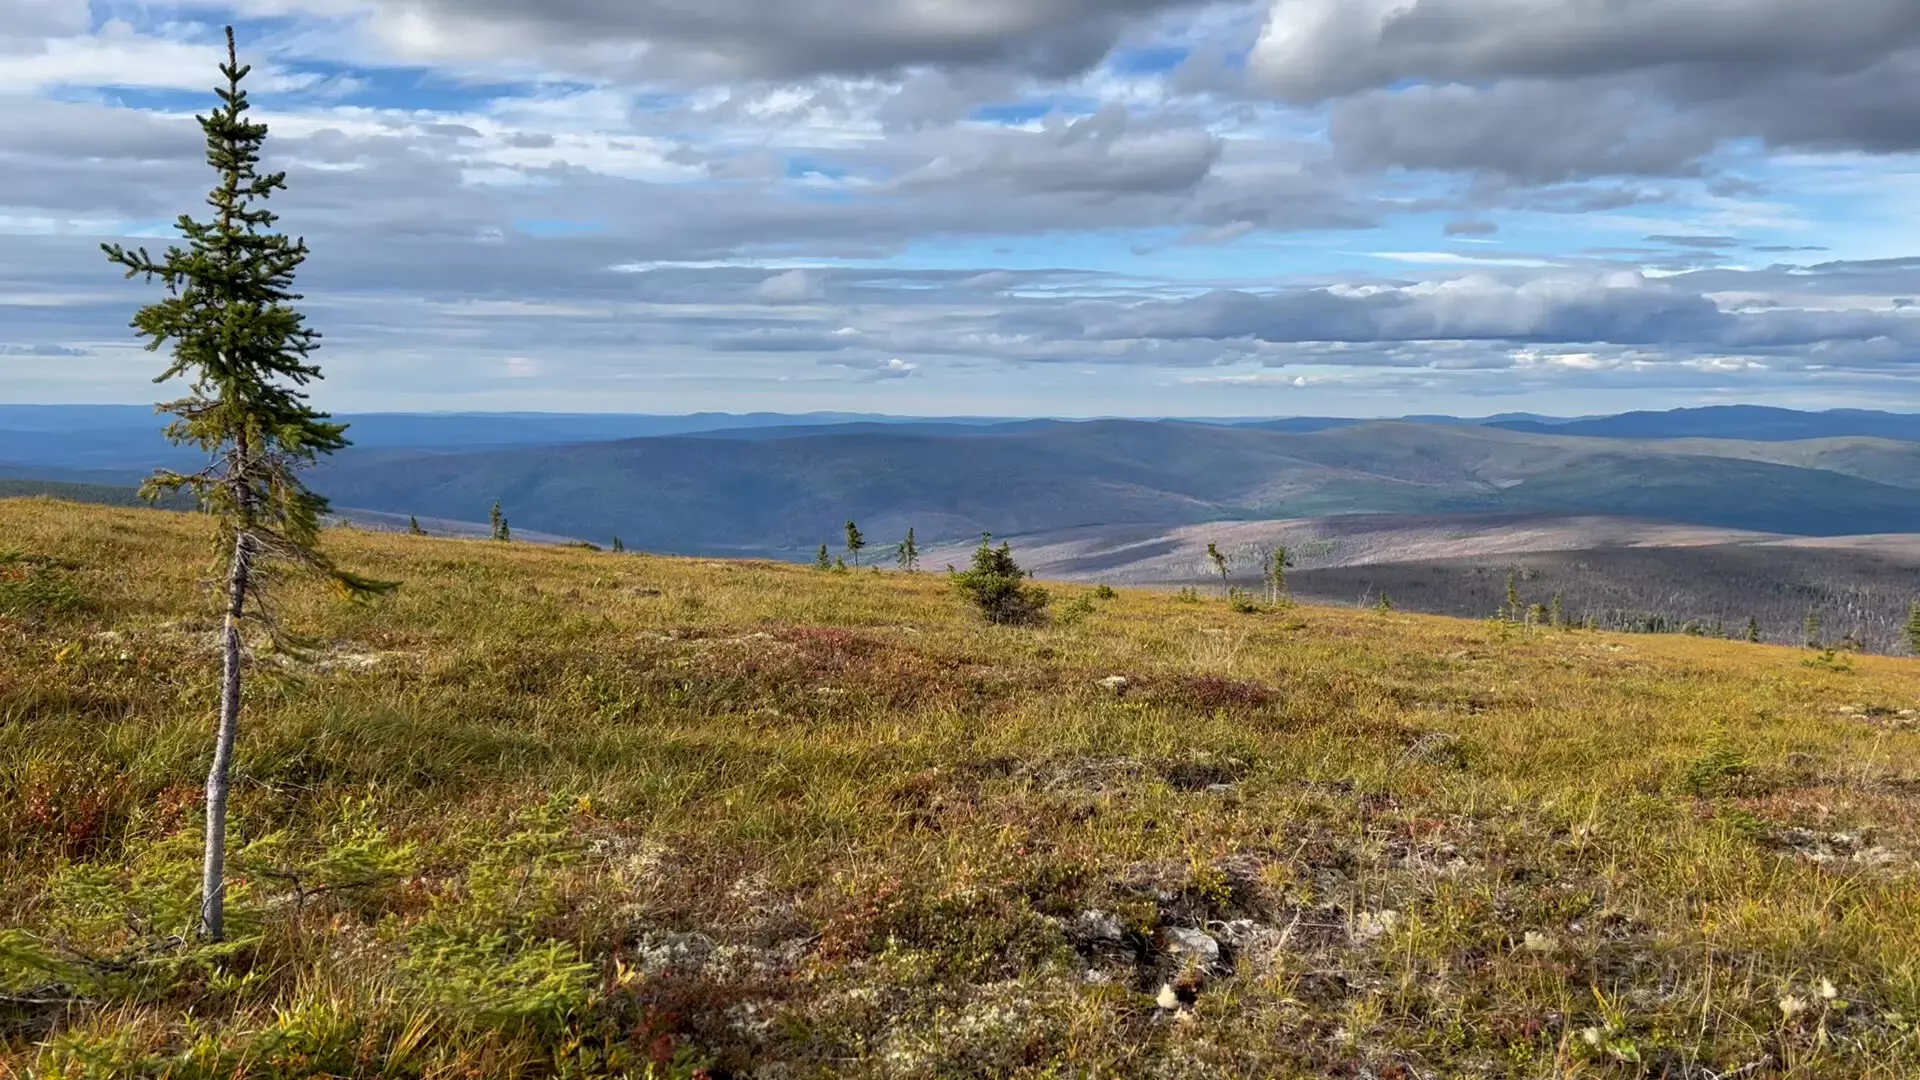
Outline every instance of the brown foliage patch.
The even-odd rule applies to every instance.
[[[10,799],[0,805],[0,835],[15,852],[51,855],[84,860],[100,853],[127,822],[130,801],[126,777],[101,765],[76,765],[32,775]]]
[[[1176,676],[1153,687],[1150,698],[1157,704],[1189,708],[1204,712],[1229,711],[1254,711],[1264,709],[1279,701],[1280,695],[1274,688],[1258,683],[1209,674]]]
[[[647,675],[648,681],[677,702],[704,708],[743,711],[764,706],[813,715],[845,705],[895,710],[972,707],[1047,688],[1058,680],[1051,671],[1013,671],[956,657],[937,655],[867,633],[832,627],[801,627],[729,637],[717,634],[682,643]]]

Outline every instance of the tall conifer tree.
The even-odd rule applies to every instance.
[[[859,564],[859,553],[868,543],[854,521],[848,520],[845,525],[846,548],[856,568]]]
[[[1295,565],[1285,546],[1278,546],[1273,550],[1265,568],[1265,576],[1269,591],[1270,602],[1277,607],[1288,592],[1286,571]]]
[[[897,555],[897,562],[900,569],[907,572],[917,572],[918,566],[919,550],[916,539],[914,529],[910,527],[904,541],[899,547]]]
[[[1223,597],[1231,598],[1230,571],[1230,564],[1229,557],[1218,549],[1217,544],[1213,542],[1208,542],[1206,550],[1206,555],[1222,579]]]
[[[214,215],[204,222],[184,214],[174,223],[185,241],[156,260],[145,250],[103,243],[104,253],[129,276],[162,281],[168,295],[138,312],[131,324],[152,352],[171,342],[172,360],[155,382],[188,379],[188,396],[158,406],[174,418],[165,431],[172,443],[195,445],[210,454],[207,466],[196,473],[158,472],[142,489],[151,500],[188,490],[217,521],[217,551],[225,568],[222,690],[212,765],[208,776],[200,932],[214,941],[224,938],[226,818],[240,711],[244,661],[242,622],[262,621],[280,642],[292,643],[262,606],[277,565],[319,573],[353,596],[368,596],[394,587],[343,571],[319,549],[319,527],[329,504],[302,484],[299,471],[347,445],[345,426],[309,406],[303,387],[322,376],[310,358],[320,339],[294,308],[293,275],[309,253],[305,243],[272,231],[278,217],[261,204],[284,185],[284,174],[257,171],[267,126],[247,120],[246,67],[239,64],[230,26],[218,107],[197,118],[206,140],[206,160],[220,178],[206,200]]]

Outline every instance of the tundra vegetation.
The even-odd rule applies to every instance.
[[[1912,561],[1865,552],[1716,545],[1704,547],[1626,548],[1530,553],[1503,557],[1402,562],[1302,570],[1291,575],[1296,593],[1309,602],[1353,604],[1360,597],[1388,591],[1401,609],[1482,619],[1493,613],[1522,623],[1534,602],[1548,601],[1548,623],[1634,633],[1674,633],[1751,638],[1779,644],[1820,646],[1826,628],[1865,651],[1910,654],[1920,651],[1911,628],[1916,576]],[[1557,600],[1562,614],[1555,621],[1552,604]]]
[[[1251,615],[1158,593],[1049,587],[1078,616],[1020,628],[986,621],[939,575],[813,573],[803,566],[677,559],[356,531],[328,535],[340,560],[408,586],[377,604],[351,604],[312,580],[286,581],[279,611],[316,638],[307,660],[262,654],[234,779],[226,941],[195,935],[207,726],[219,693],[219,628],[201,585],[214,526],[205,517],[25,499],[0,503],[0,1073],[54,1077],[872,1076],[1909,1077],[1920,1073],[1919,663],[1874,655],[1815,665],[1804,650],[1689,637],[1569,633],[1509,623],[1301,606]]]

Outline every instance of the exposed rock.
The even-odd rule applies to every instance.
[[[1123,696],[1129,684],[1129,680],[1125,676],[1119,675],[1111,675],[1097,681],[1099,686],[1117,696]]]
[[[1095,910],[1087,910],[1080,913],[1070,924],[1069,933],[1076,940],[1092,945],[1120,945],[1124,940],[1125,927],[1117,917],[1111,914]]]
[[[1218,940],[1236,951],[1259,950],[1284,944],[1284,934],[1274,927],[1249,919],[1237,919],[1218,924],[1213,931]]]
[[[656,976],[671,973],[682,975],[695,975],[704,968],[715,950],[714,942],[702,935],[683,933],[660,933],[646,935],[633,949],[634,967],[641,972]]]
[[[1870,845],[1864,837],[1854,833],[1838,832],[1829,833],[1794,827],[1776,830],[1773,837],[1775,843],[1807,861],[1820,865],[1851,864],[1873,868],[1883,868],[1906,864],[1912,861],[1911,855],[1879,845]]]
[[[1167,952],[1176,958],[1189,959],[1204,965],[1211,965],[1219,962],[1221,955],[1220,943],[1201,929],[1171,927],[1164,930]]]
[[[1399,920],[1398,912],[1390,909],[1377,912],[1362,912],[1355,921],[1352,934],[1355,940],[1361,942],[1371,941],[1391,934],[1397,927]]]

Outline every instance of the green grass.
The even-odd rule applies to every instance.
[[[0,502],[9,561],[74,601],[0,612],[0,1069],[51,1076],[611,1076],[1892,1077],[1920,1075],[1920,769],[1920,662],[1860,656],[1847,671],[1803,664],[1807,652],[1714,641],[1517,630],[1468,621],[1302,607],[1254,615],[1162,595],[1051,587],[1070,624],[1025,630],[984,625],[938,576],[816,570],[335,531],[327,542],[347,567],[406,583],[391,599],[357,606],[303,584],[283,593],[280,617],[323,643],[311,664],[259,657],[240,730],[230,944],[192,943],[202,785],[217,687],[204,519],[25,500]],[[1194,954],[1193,928],[1212,934],[1219,955]]]

